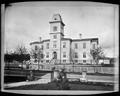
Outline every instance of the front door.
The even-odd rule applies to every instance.
[[[57,52],[53,52],[53,59],[57,59]]]

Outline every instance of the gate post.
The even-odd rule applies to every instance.
[[[51,81],[53,81],[54,77],[54,75],[55,67],[52,68],[51,77]]]

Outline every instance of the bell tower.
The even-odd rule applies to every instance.
[[[60,15],[61,14],[54,14],[51,21],[49,22],[50,24],[50,34],[60,34],[63,38],[64,34],[64,28],[65,24],[64,24]]]
[[[64,36],[64,28],[65,24],[64,24],[60,15],[61,14],[54,14],[50,22],[49,21],[50,25],[50,45],[51,53],[56,53],[57,57],[57,59],[60,59],[60,56],[61,52],[60,54],[61,48],[61,40]]]

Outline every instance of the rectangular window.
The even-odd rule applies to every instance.
[[[83,60],[83,63],[86,63],[86,60]]]
[[[63,56],[65,59],[66,55],[66,52],[63,52]]]
[[[78,58],[78,53],[76,51],[75,56],[75,58]]]
[[[57,35],[53,35],[53,39],[57,39]]]
[[[43,44],[41,47],[42,51],[43,49]]]
[[[83,47],[85,50],[86,46],[86,43],[83,43]]]
[[[78,63],[78,60],[75,60],[75,63]]]
[[[58,46],[55,44],[53,44],[53,48],[56,48]]]
[[[66,48],[66,42],[63,42],[63,48]]]
[[[46,44],[46,49],[49,49],[49,43]]]
[[[79,44],[75,43],[75,49],[78,49],[78,45]]]
[[[56,48],[57,46],[56,42],[57,43],[55,40],[53,43],[53,48]]]
[[[38,46],[35,46],[35,50],[39,49],[38,48]]]
[[[95,44],[93,44],[93,49],[95,49]]]
[[[49,58],[49,52],[46,53],[46,58]]]
[[[86,52],[83,53],[83,58],[86,58]]]
[[[44,55],[41,53],[40,55],[42,60],[44,57]]]
[[[54,26],[53,29],[53,31],[57,31],[57,26]]]
[[[43,63],[43,60],[41,60],[41,63]]]
[[[49,63],[49,60],[46,60],[46,63]]]
[[[66,60],[63,60],[63,63],[66,63]]]

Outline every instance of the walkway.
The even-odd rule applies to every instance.
[[[16,87],[26,85],[39,84],[43,84],[47,83],[51,81],[50,78],[47,77],[51,77],[49,75],[51,74],[49,73],[43,76],[41,76],[41,78],[35,81],[26,81],[13,83],[8,84],[4,84],[4,87]]]
[[[51,81],[51,74],[49,73],[45,75],[40,77],[41,78],[35,81],[29,81],[19,82],[15,83],[5,84],[5,87],[16,87],[26,85],[39,84],[43,84],[47,83]],[[90,81],[94,82],[92,81],[97,82],[106,82],[113,83],[114,81],[114,77],[112,76],[97,76],[93,75],[95,76],[91,75],[87,75],[87,81],[88,81],[92,82]],[[77,79],[82,78],[82,76],[77,74],[67,74],[67,78],[71,78],[72,79],[79,78]]]

